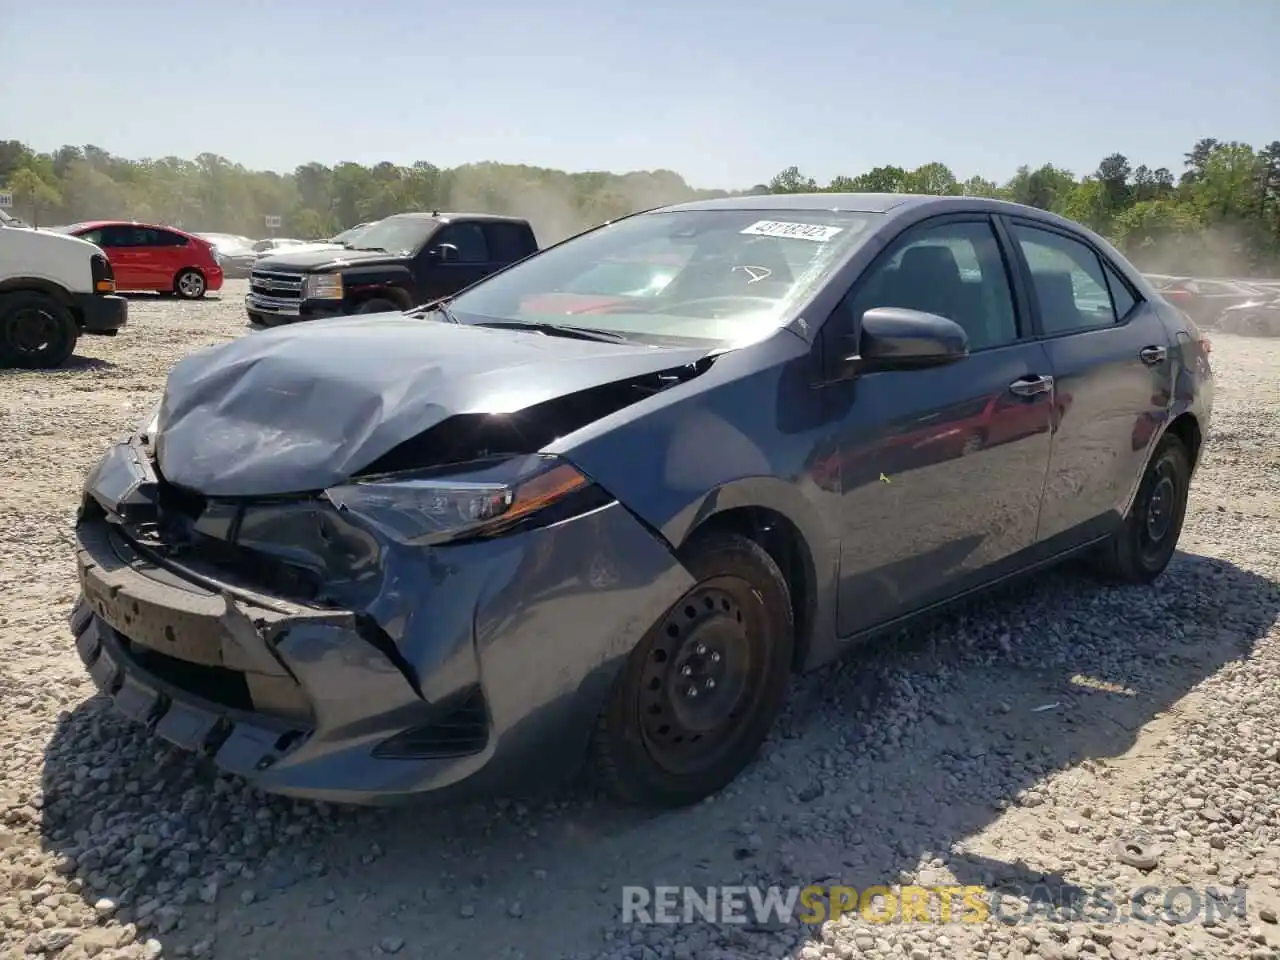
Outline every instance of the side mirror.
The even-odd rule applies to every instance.
[[[443,263],[458,261],[459,257],[459,251],[455,244],[448,243],[441,243],[433,249],[433,257]]]
[[[860,334],[845,337],[852,349],[841,360],[842,372],[846,375],[883,370],[901,370],[920,369],[950,364],[966,358],[969,354],[967,334],[961,326],[950,319],[934,314],[904,308],[879,307],[868,310],[862,317]]]

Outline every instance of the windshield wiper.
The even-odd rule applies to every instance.
[[[430,302],[405,312],[408,317],[424,317],[432,313],[437,313],[444,317],[446,321],[455,324],[461,324],[448,305],[451,301],[452,297]]]
[[[601,342],[620,343],[633,343],[629,338],[613,332],[570,325],[512,320],[490,321],[472,324],[476,326],[503,329],[524,329],[539,332],[546,335]]]

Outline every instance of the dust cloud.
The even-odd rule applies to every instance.
[[[523,217],[532,223],[540,245],[546,247],[611,219],[642,210],[703,197],[724,196],[726,191],[695,190],[676,174],[668,171],[636,172],[621,175],[606,173],[567,174],[534,168],[515,168],[493,164],[478,164],[452,169],[447,194],[447,209],[456,212],[476,212]]]
[[[1141,244],[1126,251],[1128,258],[1143,272],[1149,274],[1214,279],[1261,280],[1278,279],[1254,266],[1257,246],[1241,229],[1218,225],[1200,229],[1193,233],[1155,239],[1149,238]]]

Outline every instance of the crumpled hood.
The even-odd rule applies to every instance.
[[[346,249],[336,245],[328,245],[291,250],[262,257],[258,262],[259,269],[268,270],[318,272],[340,268],[344,266],[356,266],[403,262],[405,258],[381,251],[363,251]]]
[[[157,463],[167,480],[210,496],[267,496],[318,490],[342,482],[403,442],[455,414],[510,412],[598,385],[685,365],[707,356],[708,350],[582,341],[530,332],[473,327],[395,314],[318,321],[247,335],[227,344],[190,355],[175,365],[168,378],[156,438]]]

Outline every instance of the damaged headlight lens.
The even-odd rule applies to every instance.
[[[437,471],[388,476],[331,488],[324,494],[341,511],[348,511],[375,526],[401,543],[420,544],[463,538],[495,536],[557,504],[597,489],[578,469],[560,458],[536,455],[504,460],[454,465],[445,473]]]

